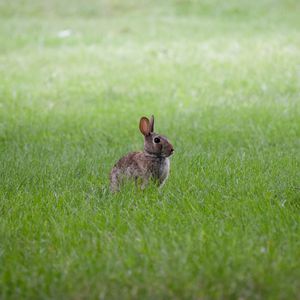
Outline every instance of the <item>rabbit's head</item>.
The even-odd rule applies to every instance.
[[[141,132],[144,136],[144,151],[148,154],[152,156],[163,157],[168,157],[173,154],[174,150],[172,145],[168,140],[166,137],[154,132],[154,116],[152,115],[150,119],[143,117],[140,119],[140,123],[139,127]]]

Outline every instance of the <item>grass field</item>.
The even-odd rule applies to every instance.
[[[0,5],[0,299],[300,299],[300,13],[300,4],[298,0],[226,1],[135,1],[131,0],[99,1],[2,1]],[[175,154],[171,159],[171,174],[161,193],[152,187],[142,193],[128,186],[115,197],[108,190],[108,174],[115,161],[127,152],[142,149],[143,140],[138,128],[139,117],[155,114],[157,131],[168,136],[175,148]]]

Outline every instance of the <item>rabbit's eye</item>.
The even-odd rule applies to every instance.
[[[160,141],[160,138],[156,137],[155,139],[154,137],[154,142],[157,143],[161,142]]]

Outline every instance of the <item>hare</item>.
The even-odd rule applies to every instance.
[[[140,120],[139,128],[144,137],[144,152],[132,152],[123,157],[115,164],[110,173],[110,188],[112,192],[119,191],[122,181],[129,179],[141,184],[141,188],[144,189],[148,184],[150,180],[154,181],[160,188],[164,184],[169,174],[170,164],[169,157],[174,153],[174,148],[167,138],[154,132],[154,117],[152,114],[150,120],[146,117],[142,117]]]

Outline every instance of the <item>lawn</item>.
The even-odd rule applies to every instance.
[[[228,1],[157,1],[109,0],[71,1],[10,1],[0,0],[0,299],[289,299],[300,299],[300,17],[300,2],[296,0]],[[175,147],[175,154],[171,158],[171,171],[169,179],[161,191],[152,186],[144,191],[137,191],[129,185],[116,195],[109,193],[108,174],[115,161],[128,152],[142,149],[143,138],[138,129],[140,116],[155,114],[157,131],[167,136]]]

